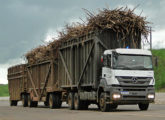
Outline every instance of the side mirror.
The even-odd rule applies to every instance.
[[[104,55],[102,56],[101,57],[101,62],[102,66],[107,66],[107,57],[108,56]]]

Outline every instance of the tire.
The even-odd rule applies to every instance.
[[[55,96],[52,92],[50,95],[49,93],[49,107],[52,109],[56,108],[55,107]]]
[[[10,106],[17,106],[17,102],[19,101],[11,100],[10,102]]]
[[[75,110],[81,110],[82,108],[82,101],[81,101],[79,96],[78,93],[75,93],[74,98],[74,106]]]
[[[70,110],[74,110],[74,93],[70,92],[68,96],[68,105]]]
[[[138,105],[140,110],[145,111],[146,109],[147,111],[149,107],[149,103],[139,103]]]
[[[110,104],[107,104],[106,102],[106,98],[105,93],[101,93],[99,101],[100,110],[103,112],[106,112],[110,111]]]
[[[28,95],[26,94],[22,94],[22,103],[23,107],[27,107],[28,105]]]
[[[28,95],[28,106],[31,107],[37,107],[38,106],[38,102],[36,101],[32,101],[30,97],[30,95]]]

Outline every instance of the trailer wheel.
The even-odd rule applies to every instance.
[[[17,106],[17,101],[13,100],[10,101],[10,106]]]
[[[73,110],[74,108],[74,93],[70,92],[68,96],[68,105],[70,110]]]
[[[28,95],[28,103],[29,107],[37,107],[38,106],[38,102],[36,101],[32,101],[30,97],[30,95]]]
[[[143,110],[148,110],[149,104],[150,103],[139,103],[138,105],[140,110],[145,111]]]
[[[52,92],[50,95],[49,93],[49,107],[52,109],[56,108],[55,107],[55,96]]]
[[[106,102],[106,98],[105,94],[107,93],[101,93],[99,101],[100,110],[103,112],[111,111],[110,110],[110,104],[107,104]]]
[[[82,101],[81,101],[79,96],[78,93],[75,93],[74,98],[74,106],[76,110],[78,110],[82,109]]]
[[[24,94],[22,94],[22,103],[23,107],[27,107],[28,105],[28,95]]]

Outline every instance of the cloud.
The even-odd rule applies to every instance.
[[[51,38],[58,39],[59,37],[59,36],[58,32],[63,30],[65,28],[63,27],[59,27],[55,29],[53,28],[49,28],[45,36],[44,42],[45,41],[47,43],[53,41],[53,39]],[[72,25],[74,23],[80,23],[84,22],[80,19],[75,18],[71,18],[71,20],[70,18],[66,24]]]
[[[165,29],[161,29],[163,30],[158,30],[153,32],[152,35],[152,41],[154,42],[152,42],[154,50],[155,49],[165,48]]]

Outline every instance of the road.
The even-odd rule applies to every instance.
[[[10,107],[8,101],[0,101],[0,120],[133,120],[154,120],[158,119],[161,120],[165,120],[165,105],[163,104],[151,104],[151,105],[148,111],[139,111],[138,107],[136,105],[124,106],[119,106],[117,110],[112,112],[100,112],[95,105],[91,105],[88,110],[76,111],[78,110],[68,110],[67,105],[65,104],[62,105],[64,106],[60,109],[50,109],[45,107],[41,104],[40,103],[38,108],[28,108],[30,107],[24,108],[22,106],[20,101],[19,104],[17,107]]]

